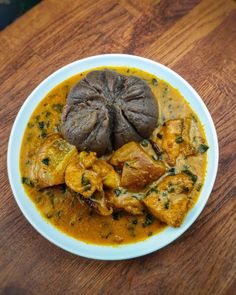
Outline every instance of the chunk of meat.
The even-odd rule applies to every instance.
[[[92,196],[95,191],[101,191],[103,190],[102,179],[96,172],[90,170],[86,170],[86,169],[82,167],[79,160],[75,160],[68,165],[65,172],[65,181],[66,185],[72,189],[74,191],[80,193],[83,197],[88,198]]]
[[[106,198],[108,199],[108,203],[115,209],[122,209],[134,215],[142,215],[143,213],[144,208],[143,204],[135,197],[131,195],[133,194],[127,193],[121,193],[118,195],[113,191],[109,191],[107,192],[106,193]]]
[[[31,170],[31,177],[34,182],[41,188],[57,185],[61,184],[65,182],[64,180],[65,170],[70,161],[77,153],[76,147],[71,145],[64,140],[59,134],[52,134],[47,138],[37,152],[34,158]]]
[[[191,137],[191,132],[193,120],[190,118],[185,118],[184,121],[183,125],[182,136],[183,142],[182,142],[180,147],[182,152],[184,156],[189,156],[197,154],[197,150],[193,145]]]
[[[175,120],[171,120],[167,121],[163,127],[163,135],[162,146],[162,150],[167,153],[167,161],[170,166],[174,166],[176,162],[176,160],[180,153],[180,145],[176,140],[178,137],[179,139],[182,134],[183,126],[183,120],[181,119],[177,119]]]
[[[121,186],[127,188],[131,190],[136,191],[144,187],[148,184],[156,180],[165,173],[166,168],[164,163],[159,160],[155,160],[148,155],[140,146],[137,142],[131,142],[126,144],[116,151],[111,158],[110,163],[115,166],[122,168],[123,167],[121,179]]]
[[[178,227],[180,226],[188,209],[188,195],[191,191],[193,187],[193,183],[190,177],[182,173],[179,174],[165,177],[157,186],[157,187],[150,192],[143,201],[146,206],[151,213],[157,218],[163,222],[171,226]]]
[[[95,152],[91,152],[83,151],[79,153],[79,161],[81,166],[85,168],[89,168],[93,166],[94,163],[97,159],[96,154]]]
[[[192,156],[198,153],[193,141],[192,137],[195,129],[195,133],[197,126],[193,126],[193,118],[188,118],[180,119],[170,120],[166,122],[162,127],[155,130],[152,137],[152,141],[155,142],[164,154],[164,158],[170,166],[175,166],[176,160],[180,155],[185,156]]]
[[[116,188],[120,186],[120,175],[116,172],[112,166],[105,161],[103,160],[97,159],[92,166],[93,171],[95,171],[102,179],[104,187],[105,186],[109,188]]]

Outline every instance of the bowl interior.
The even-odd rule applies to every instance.
[[[118,54],[96,56],[73,62],[55,72],[42,82],[28,97],[19,112],[13,125],[10,137],[8,149],[8,173],[11,186],[16,200],[20,208],[27,219],[38,232],[50,241],[60,247],[68,251],[85,257],[106,260],[113,260],[126,259],[135,257],[150,253],[163,247],[172,242],[188,229],[200,214],[206,203],[213,187],[217,171],[218,163],[218,143],[215,128],[211,117],[204,103],[196,92],[186,81],[173,71],[166,67],[156,62],[141,57]],[[199,198],[196,204],[189,212],[184,222],[180,228],[175,228],[167,227],[164,231],[145,240],[137,243],[118,246],[101,246],[89,244],[79,241],[62,233],[42,218],[39,212],[24,191],[21,181],[19,166],[19,160],[21,143],[25,128],[30,117],[35,108],[49,91],[61,82],[76,74],[100,66],[125,66],[139,68],[155,75],[160,78],[165,80],[180,91],[181,93],[190,104],[192,109],[197,113],[204,127],[209,146],[207,170],[205,181]]]

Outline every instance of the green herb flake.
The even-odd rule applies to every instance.
[[[186,169],[187,170],[182,170],[182,172],[190,177],[194,183],[197,181],[198,177],[197,175],[193,174],[190,170]]]
[[[175,168],[171,168],[168,170],[168,174],[171,175],[176,175],[176,171]]]
[[[158,82],[157,79],[153,78],[152,81],[153,86],[158,86]]]
[[[117,221],[118,220],[121,218],[122,214],[121,212],[113,212],[112,215],[112,219]]]
[[[53,110],[54,110],[59,113],[61,113],[63,109],[63,105],[58,103],[57,104],[53,104],[52,106]]]
[[[51,112],[47,111],[45,113],[45,117],[48,118],[51,114]]]
[[[34,183],[27,177],[22,177],[22,183],[28,185],[30,187],[34,187]]]
[[[139,224],[138,223],[138,221],[139,220],[136,219],[132,220],[132,224],[135,225]]]
[[[153,234],[153,232],[148,232],[147,236],[148,234],[148,237],[151,237]]]
[[[46,158],[45,158],[41,161],[44,165],[48,166],[49,164],[50,159],[48,157]]]
[[[142,224],[144,228],[145,227],[146,227],[152,224],[154,220],[154,218],[152,214],[151,213],[147,213],[145,219],[144,223]]]
[[[45,138],[47,135],[47,131],[46,133],[45,129],[43,129],[40,136],[42,137],[40,138]]]
[[[163,137],[160,133],[157,133],[156,137],[160,139],[164,138]]]
[[[81,183],[84,188],[84,191],[90,190],[91,188],[91,184],[90,180],[86,178],[85,174],[84,173],[82,174]]]
[[[45,125],[46,124],[42,121],[41,121],[37,123],[39,124],[38,125],[39,129],[44,129]]]
[[[66,193],[67,189],[66,185],[64,184],[63,183],[60,187],[60,190],[63,194]]]
[[[169,194],[165,191],[163,191],[162,194],[163,197],[165,197]]]
[[[174,193],[175,191],[174,187],[169,187],[168,189],[168,193]]]
[[[62,214],[62,212],[60,210],[56,212],[55,215],[58,219],[60,219]]]
[[[177,141],[175,142],[179,144],[182,143],[184,141],[182,137],[183,136],[178,136],[175,141]]]
[[[170,205],[170,202],[169,201],[165,202],[165,206],[164,204],[165,208],[165,209],[169,209]]]
[[[149,141],[145,139],[142,141],[141,140],[141,144],[143,147],[147,147],[149,143]]]
[[[199,148],[198,146],[198,151],[202,154],[206,152],[209,148],[208,146],[204,144],[200,144]]]
[[[196,187],[196,189],[199,193],[201,191],[202,185],[201,183],[198,183]]]
[[[119,189],[114,189],[114,191],[117,197],[123,192]]]

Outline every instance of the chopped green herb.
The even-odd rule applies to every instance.
[[[38,122],[40,118],[40,115],[38,115],[35,117],[35,121]]]
[[[194,183],[197,181],[198,177],[197,175],[193,174],[190,170],[186,169],[187,170],[182,170],[182,172],[190,177]]]
[[[22,183],[28,185],[30,187],[34,187],[34,183],[27,177],[22,177]]]
[[[176,173],[176,172],[175,168],[171,168],[168,170],[168,174],[171,175],[175,175]]]
[[[124,164],[125,167],[129,167],[130,166],[126,161]]]
[[[133,225],[137,225],[138,222],[137,219],[134,219],[133,221],[132,219],[132,223]]]
[[[60,187],[60,190],[63,194],[66,193],[67,189],[66,185],[64,184],[63,183]]]
[[[152,81],[153,86],[158,86],[158,82],[157,79],[153,78]]]
[[[128,70],[125,72],[129,73],[130,71],[130,69],[126,69]]]
[[[154,220],[154,218],[152,214],[151,213],[147,213],[145,218],[145,222],[142,224],[144,228],[145,227],[146,227],[152,224]]]
[[[86,177],[84,173],[82,175],[81,182],[82,186],[86,186],[86,185],[90,184],[90,182]]]
[[[148,232],[148,237],[152,236],[153,234],[153,232]]]
[[[189,188],[188,187],[184,187],[183,190],[186,194],[187,193],[189,192]]]
[[[44,130],[46,129],[42,129],[41,133],[41,137],[44,138],[47,136],[47,132]]]
[[[119,220],[121,218],[122,214],[121,212],[113,212],[112,215],[112,219],[115,220]]]
[[[162,194],[163,197],[165,197],[169,194],[165,191],[163,191]]]
[[[158,132],[156,136],[158,137],[156,138],[162,139],[164,137],[159,133]]]
[[[61,217],[62,213],[60,210],[56,212],[55,215],[58,219]]]
[[[198,146],[198,151],[202,154],[206,152],[209,148],[208,146],[204,144],[200,144],[199,148]]]
[[[165,201],[165,209],[169,209],[170,204],[168,200],[166,203]]]
[[[58,103],[59,104],[54,104],[53,103],[52,108],[59,113],[61,113],[63,109],[63,105]]]
[[[49,160],[48,156],[46,159],[45,157],[42,161],[43,164],[47,166],[49,165],[50,158]]]
[[[141,144],[143,147],[147,147],[149,143],[149,141],[145,139],[142,141],[141,140]]]
[[[168,190],[169,193],[174,193],[175,191],[174,187],[169,187]]]
[[[42,121],[40,122],[38,122],[38,126],[41,130],[42,129],[45,127],[45,123]]]
[[[177,137],[175,141],[177,141],[175,142],[179,144],[182,143],[184,141],[182,137],[183,136],[178,136],[180,137]]]
[[[169,91],[168,87],[165,87],[163,90],[163,96],[165,96],[168,92]]]
[[[150,190],[146,193],[146,197],[147,196],[153,192],[159,193],[158,192],[157,187],[151,187]]]
[[[196,189],[199,193],[202,187],[202,184],[200,183],[198,183],[196,187]]]
[[[45,113],[45,117],[49,117],[51,114],[51,112],[47,111]]]
[[[114,191],[116,195],[117,196],[118,196],[123,192],[119,189],[114,189]]]

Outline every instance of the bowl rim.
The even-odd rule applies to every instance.
[[[103,54],[88,57],[75,61],[60,68],[51,74],[38,85],[25,100],[18,113],[13,124],[8,144],[7,159],[8,177],[14,197],[23,214],[32,226],[44,237],[52,243],[65,250],[74,254],[89,258],[104,260],[120,260],[133,258],[145,255],[160,249],[166,246],[181,236],[196,220],[204,208],[208,200],[214,185],[218,169],[219,151],[216,129],[209,111],[201,98],[189,83],[174,71],[164,65],[152,60],[139,56],[124,54]],[[19,148],[16,148],[16,143],[21,146],[22,136],[20,138],[17,131],[21,124],[21,120],[24,120],[22,116],[27,112],[26,108],[36,95],[46,84],[50,85],[54,78],[63,74],[63,72],[68,72],[75,67],[82,65],[86,68],[86,64],[101,63],[103,60],[102,66],[113,66],[113,64],[107,64],[115,62],[114,66],[117,66],[121,60],[120,66],[128,66],[123,62],[137,63],[137,68],[144,69],[144,65],[156,68],[173,78],[185,88],[194,98],[196,103],[206,118],[208,125],[204,127],[208,142],[209,140],[205,127],[211,136],[212,144],[210,147],[211,159],[208,158],[207,168],[211,163],[211,171],[206,188],[206,181],[209,173],[208,169],[205,179],[204,184],[198,200],[192,209],[188,212],[187,217],[189,216],[191,211],[194,211],[194,215],[186,224],[186,219],[180,228],[174,229],[169,227],[160,233],[144,240],[130,244],[125,244],[120,246],[116,246],[89,244],[78,240],[65,234],[46,221],[41,215],[25,192],[22,194],[23,187],[21,183],[21,178],[14,177],[19,175],[19,158],[17,158],[18,164],[16,168],[15,148],[19,154]],[[38,102],[33,102],[33,111],[39,102],[46,95],[42,95]],[[61,82],[72,76],[67,73],[61,81]],[[25,130],[28,119],[25,119],[26,123],[21,129]],[[203,188],[207,191],[203,200]],[[88,66],[87,70],[98,66]],[[178,89],[187,101],[189,101],[182,92]],[[162,241],[158,241],[156,237],[161,237]],[[167,81],[170,85],[174,87],[172,82]],[[34,216],[36,210],[39,216]],[[78,71],[79,74],[85,70]],[[53,89],[54,85],[48,88]],[[30,112],[29,117],[33,114]],[[164,232],[164,239],[162,237]]]

